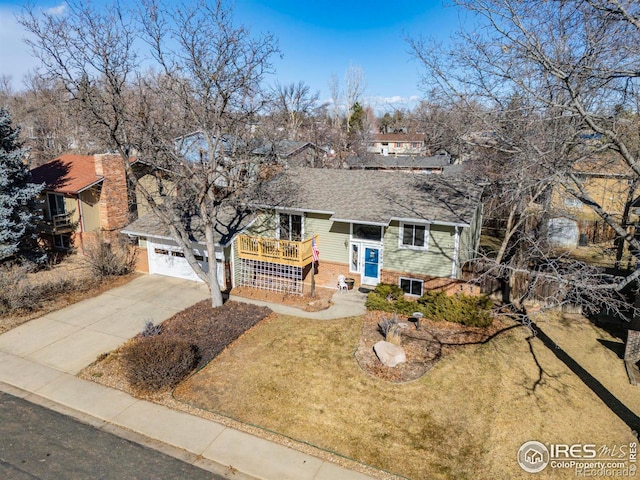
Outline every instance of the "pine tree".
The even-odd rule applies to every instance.
[[[42,262],[45,258],[43,250],[37,244],[37,225],[41,218],[39,203],[39,196],[45,186],[31,183],[31,176],[27,166],[23,161],[27,152],[19,140],[20,129],[12,127],[11,115],[6,108],[0,108],[0,263],[10,260]]]

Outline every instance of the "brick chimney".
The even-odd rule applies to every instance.
[[[96,154],[94,157],[96,175],[104,177],[99,203],[100,207],[100,221],[101,229],[108,232],[116,230],[126,226],[129,222],[129,203],[126,173],[124,167],[122,158],[118,155],[110,154]]]

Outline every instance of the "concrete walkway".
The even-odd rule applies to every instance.
[[[268,307],[277,313],[306,318],[322,320],[327,320],[362,315],[366,312],[365,303],[367,294],[358,290],[351,290],[346,292],[337,291],[332,297],[333,304],[327,309],[315,312],[306,312],[301,309],[284,305],[230,295],[229,299],[236,301],[262,306]]]
[[[274,480],[365,480],[369,477],[284,446],[230,428],[218,423],[134,398],[123,392],[77,378],[76,374],[103,353],[114,349],[142,330],[147,320],[157,323],[208,296],[206,286],[194,282],[161,276],[146,275],[137,278],[128,284],[31,321],[0,336],[0,390],[73,416],[93,425],[145,444],[205,469],[239,480],[255,479]],[[329,315],[347,316],[358,315],[363,306],[358,292],[348,292],[331,308],[316,318],[336,318]],[[299,310],[293,308],[291,314],[303,316]],[[281,309],[269,304],[276,312]]]

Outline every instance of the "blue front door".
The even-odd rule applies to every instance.
[[[364,267],[362,283],[372,285],[379,283],[380,275],[380,249],[375,247],[365,247],[363,252],[364,256],[363,263]]]

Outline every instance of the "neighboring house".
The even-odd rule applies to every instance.
[[[367,152],[383,155],[423,155],[426,150],[425,146],[424,135],[416,134],[394,133],[386,133],[384,134],[374,134],[367,148]]]
[[[596,158],[584,160],[576,163],[573,167],[573,173],[579,180],[588,195],[618,222],[629,221],[631,202],[638,195],[632,191],[635,175],[626,164],[617,159]],[[586,241],[598,242],[612,239],[615,233],[605,225],[601,217],[588,205],[584,204],[560,185],[552,190],[550,201],[551,225],[555,226],[551,230],[552,237],[559,236],[564,242],[555,242],[552,238],[552,243],[563,243],[569,246],[575,246],[580,238]],[[623,219],[627,211],[627,219]]]
[[[300,295],[311,283],[312,245],[314,238],[321,255],[313,278],[318,286],[335,287],[339,274],[354,278],[357,284],[375,285],[381,282],[399,284],[408,294],[419,295],[431,288],[462,288],[462,266],[475,257],[479,243],[482,209],[480,200],[481,190],[476,186],[450,182],[438,177],[402,173],[336,169],[289,168],[266,186],[253,207],[254,214],[246,218],[234,235],[218,239],[217,261],[219,278],[224,287],[247,286]],[[138,237],[149,258],[149,272],[195,279],[182,251],[152,216],[146,216],[129,225],[123,232]],[[194,233],[194,251],[209,268],[204,246]],[[221,224],[226,224],[225,218],[217,218]]]
[[[267,142],[253,149],[252,153],[257,156],[263,158],[269,158],[292,167],[319,167],[323,166],[324,160],[328,155],[327,151],[311,142],[303,141],[282,140],[277,142]]]
[[[33,183],[45,183],[43,209],[44,221],[40,230],[43,241],[55,249],[69,249],[76,240],[82,241],[83,236],[88,233],[117,231],[130,221],[129,201],[126,176],[121,157],[117,155],[106,154],[102,155],[63,155],[32,170]]]
[[[428,157],[418,156],[382,156],[378,155],[366,157],[349,157],[346,162],[349,169],[376,170],[389,171],[400,170],[418,173],[435,173],[437,174],[442,173],[451,166],[458,163],[448,153],[443,151],[433,156]]]

